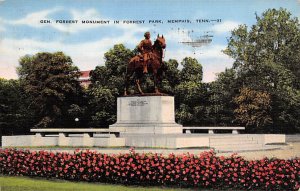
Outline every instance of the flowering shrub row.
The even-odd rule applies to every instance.
[[[285,160],[265,158],[261,160],[254,160],[248,161],[241,157],[236,155],[229,157],[217,157],[213,151],[203,153],[197,156],[191,154],[162,156],[157,154],[138,154],[133,151],[127,154],[114,155],[110,155],[87,151],[76,151],[72,154],[68,153],[53,153],[44,151],[32,152],[25,150],[5,149],[0,151],[0,174],[23,176],[33,176],[80,181],[98,182],[143,185],[158,185],[198,188],[223,188],[241,189],[286,190],[298,190],[300,186],[300,159]]]

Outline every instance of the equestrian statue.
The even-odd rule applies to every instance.
[[[163,63],[163,52],[166,47],[166,43],[164,37],[157,35],[157,39],[155,41],[153,45],[150,39],[150,32],[146,32],[144,35],[145,39],[141,41],[138,46],[138,50],[141,54],[137,55],[130,59],[129,63],[127,64],[125,80],[125,85],[124,96],[128,95],[128,87],[130,83],[130,79],[135,73],[135,83],[140,94],[143,95],[144,93],[141,88],[140,83],[141,79],[144,75],[149,74],[153,76],[154,86],[154,94],[160,94],[158,87],[158,85],[161,80],[162,71],[165,67]]]

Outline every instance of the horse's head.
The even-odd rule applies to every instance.
[[[162,34],[161,38],[158,33],[157,39],[155,41],[154,46],[155,46],[159,49],[165,49],[166,48],[166,44],[165,39]]]

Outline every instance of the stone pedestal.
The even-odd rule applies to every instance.
[[[175,114],[174,97],[170,96],[135,96],[133,97],[119,97],[117,100],[117,122],[109,127],[111,130],[120,132],[122,134],[130,133],[131,134],[143,134],[147,133],[154,134],[182,134],[182,126],[175,122]]]

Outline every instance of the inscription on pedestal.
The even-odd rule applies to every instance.
[[[125,124],[133,124],[132,126],[143,124],[155,125],[162,124],[175,124],[174,101],[174,97],[168,96],[145,96],[141,97],[118,97],[117,121],[117,125],[124,123]]]
[[[134,101],[130,101],[128,105],[131,106],[143,106],[148,104],[148,102],[144,100],[138,100]]]

